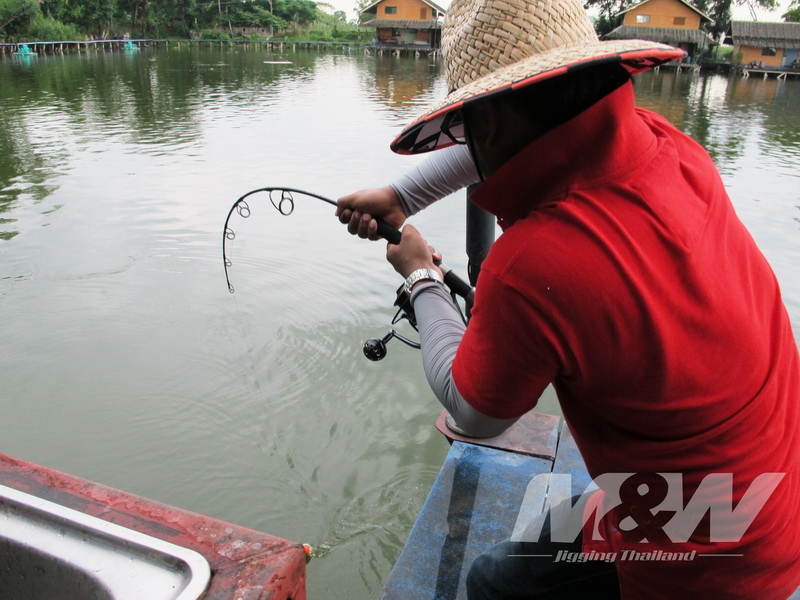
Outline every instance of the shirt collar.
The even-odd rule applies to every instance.
[[[504,164],[474,191],[470,197],[476,204],[498,217],[498,222],[504,229],[557,195],[562,195],[572,188],[594,185],[616,178],[636,167],[643,160],[651,160],[658,147],[656,136],[636,110],[632,83],[626,83],[572,119],[542,135]]]

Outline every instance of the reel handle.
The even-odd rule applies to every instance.
[[[420,349],[420,344],[409,339],[401,335],[393,329],[382,339],[374,338],[368,339],[363,346],[363,353],[370,361],[380,361],[386,356],[387,352],[386,345],[391,339],[395,338],[407,345],[413,348]]]

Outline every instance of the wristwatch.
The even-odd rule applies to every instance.
[[[405,290],[409,295],[411,292],[413,287],[417,282],[425,280],[432,280],[443,284],[443,280],[440,274],[435,270],[428,268],[421,269],[418,269],[411,273],[405,281]]]

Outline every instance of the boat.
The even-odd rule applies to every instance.
[[[305,571],[309,547],[157,502],[21,460],[0,453],[0,564],[15,565],[14,569],[0,569],[0,588],[11,598],[64,598],[91,597],[106,600],[127,598],[155,600],[222,600],[266,598],[273,600],[306,600]],[[567,479],[572,488],[559,490],[558,496],[580,494],[593,484],[567,424],[559,416],[530,412],[497,437],[481,439],[463,437],[447,427],[447,412],[441,412],[435,426],[450,441],[450,449],[379,596],[380,600],[406,600],[410,598],[466,599],[466,575],[474,559],[497,542],[520,534],[527,524],[544,510],[555,488]],[[800,600],[799,588],[788,600]]]
[[[467,438],[456,433],[447,426],[447,413],[442,411],[435,426],[451,442],[448,454],[401,552],[386,581],[380,596],[381,600],[398,600],[410,598],[429,598],[466,599],[466,574],[474,559],[500,541],[520,533],[529,522],[544,509],[549,489],[547,483],[552,473],[570,473],[574,494],[580,494],[592,483],[570,431],[559,416],[530,411],[503,433],[495,437],[482,439]]]
[[[3,598],[48,598],[53,600],[91,597],[100,600],[226,600],[267,597],[273,600],[306,600],[305,573],[307,546],[153,501],[0,453],[0,566],[0,588]]]
[[[466,600],[466,577],[470,566],[477,556],[504,539],[519,539],[528,524],[544,511],[553,497],[565,498],[591,491],[594,485],[568,426],[560,417],[532,411],[526,414],[510,428],[498,436],[484,439],[465,438],[449,429],[446,422],[447,412],[442,412],[435,425],[451,444],[448,454],[400,554],[387,579],[379,600],[405,600],[409,598],[432,598],[454,600]],[[800,600],[800,587],[787,599]]]
[[[306,563],[310,550],[307,546],[173,507],[12,457],[0,453],[0,565],[15,565],[14,569],[0,569],[0,588],[11,598],[72,598],[89,596],[104,600],[127,598],[155,600],[229,600],[267,597],[271,600],[306,600]],[[450,441],[450,449],[380,594],[380,600],[407,600],[411,598],[466,599],[466,575],[475,558],[501,540],[519,536],[536,516],[540,515],[553,500],[583,493],[594,485],[567,424],[558,416],[530,411],[497,437],[479,439],[464,437],[448,427],[446,410],[441,412],[434,426]],[[481,242],[470,244],[471,258],[487,251],[492,234],[476,222],[494,223],[468,209],[468,229],[484,231],[469,238]],[[800,588],[788,599],[800,600]],[[398,336],[393,330],[381,343]]]

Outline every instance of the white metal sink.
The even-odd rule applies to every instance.
[[[203,556],[197,552],[103,520],[5,486],[0,485],[0,600],[196,600],[204,594],[211,576],[209,564]]]

